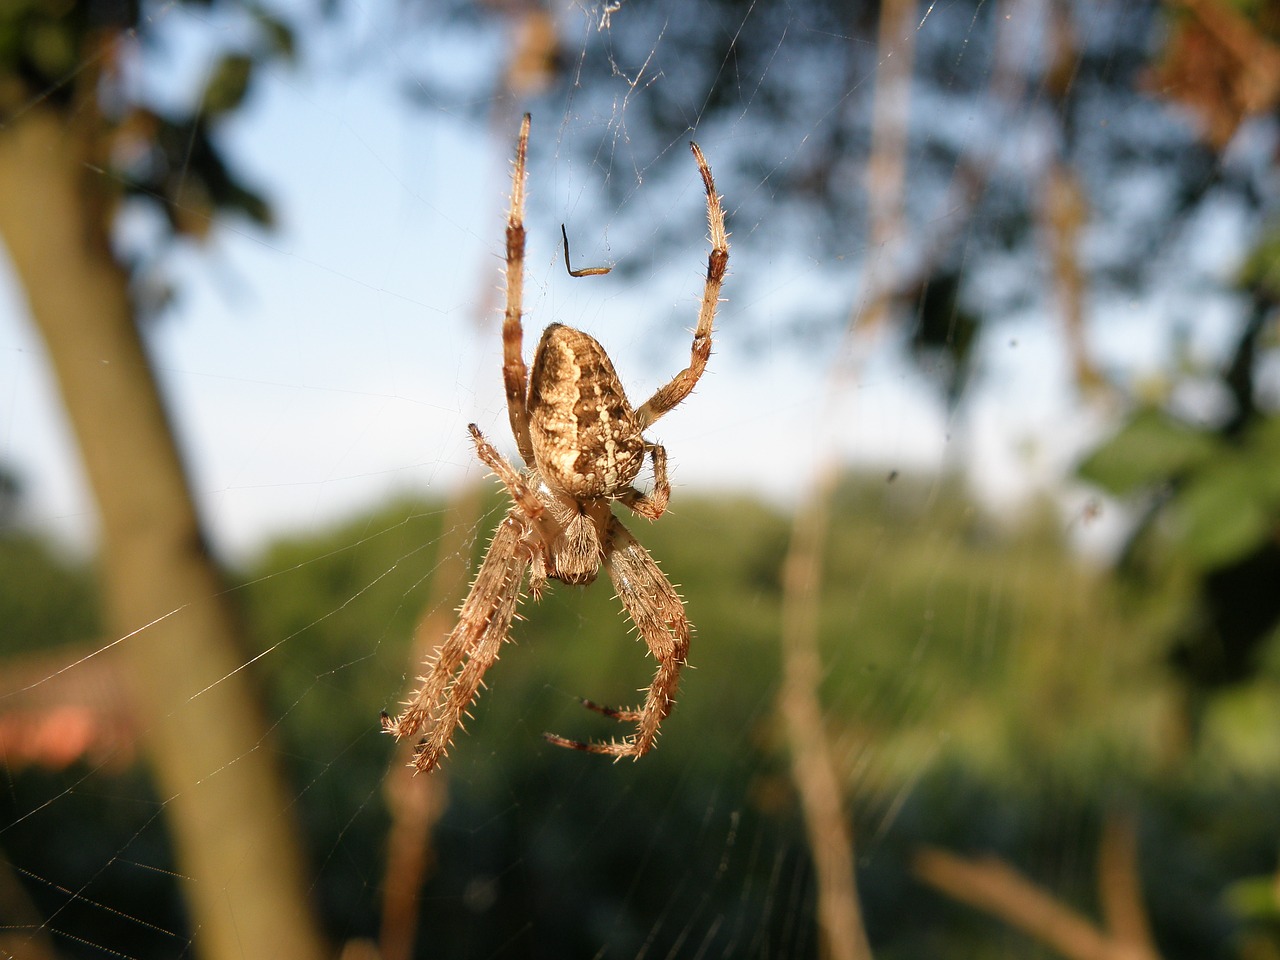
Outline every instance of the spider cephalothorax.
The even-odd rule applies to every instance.
[[[690,144],[705,187],[712,246],[689,366],[633,410],[603,347],[588,334],[556,323],[544,330],[530,371],[522,358],[522,296],[525,237],[523,214],[529,118],[526,114],[520,130],[508,224],[503,372],[509,420],[525,470],[515,468],[471,425],[478,456],[502,481],[514,503],[496,532],[453,630],[439,646],[419,689],[398,718],[383,715],[383,728],[397,737],[419,736],[414,765],[423,772],[437,765],[507,635],[527,573],[529,593],[539,599],[549,578],[575,584],[590,583],[604,566],[623,605],[659,664],[644,704],[636,709],[609,709],[584,700],[585,705],[615,719],[636,724],[635,733],[620,740],[581,742],[545,734],[554,745],[619,757],[639,757],[653,747],[661,721],[669,714],[689,645],[690,627],[678,594],[650,556],[611,511],[614,500],[650,521],[663,515],[670,495],[665,448],[644,439],[643,431],[686,398],[700,378],[710,356],[712,327],[729,256],[724,216],[709,168],[697,144]],[[647,495],[633,486],[647,455],[653,466],[653,488]]]

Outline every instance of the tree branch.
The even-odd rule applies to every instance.
[[[952,898],[995,916],[1071,960],[1158,960],[1157,955],[1141,946],[1111,938],[1085,915],[1064,904],[1004,862],[994,857],[967,859],[937,848],[925,847],[918,851],[913,861],[913,871],[919,879]]]

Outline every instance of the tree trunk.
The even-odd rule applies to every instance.
[[[290,804],[245,663],[235,612],[203,539],[181,462],[133,314],[125,271],[111,254],[101,213],[111,180],[88,166],[88,143],[51,108],[36,105],[0,129],[0,229],[51,360],[99,509],[103,585],[109,621],[129,666],[158,791],[163,801],[189,908],[195,952],[205,960],[258,957],[268,960],[314,960],[326,954],[306,892],[305,871]]]

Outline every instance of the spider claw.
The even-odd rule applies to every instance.
[[[572,740],[550,733],[544,733],[543,737],[549,744],[582,752],[613,757],[615,762],[627,757],[636,760],[647,751],[638,749],[634,738],[626,738],[622,740],[596,741],[585,742]]]
[[[543,737],[549,744],[569,749],[585,752],[593,752],[590,744],[565,738],[549,732],[544,732]]]
[[[639,712],[632,709],[621,709],[599,704],[585,698],[580,698],[580,702],[583,707],[613,719],[623,722],[638,722],[640,718]]]

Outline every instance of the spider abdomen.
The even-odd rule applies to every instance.
[[[529,428],[537,467],[543,478],[576,499],[614,497],[631,486],[644,461],[644,444],[637,421],[611,362],[600,343],[586,333],[560,324],[548,325],[535,352],[528,389]]]

